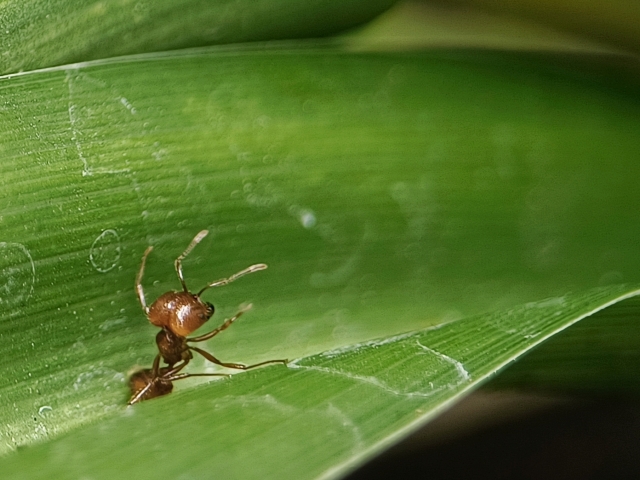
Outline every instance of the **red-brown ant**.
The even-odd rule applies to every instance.
[[[267,264],[255,264],[229,277],[209,283],[196,294],[190,292],[184,280],[182,270],[182,261],[209,232],[205,229],[197,234],[183,253],[175,260],[174,265],[183,290],[168,292],[162,295],[148,308],[141,283],[147,258],[153,247],[149,246],[144,253],[136,281],[135,288],[142,308],[151,323],[163,329],[155,336],[159,354],[154,361],[154,368],[141,370],[132,376],[130,384],[133,395],[129,403],[132,404],[142,400],[168,394],[173,388],[172,381],[194,375],[203,376],[212,376],[221,374],[178,374],[193,358],[192,350],[197,352],[211,362],[224,367],[244,370],[272,363],[286,364],[288,360],[271,360],[249,365],[221,361],[208,352],[188,344],[208,340],[227,328],[252,306],[250,305],[209,333],[195,337],[186,337],[199,328],[210,319],[214,312],[214,306],[208,302],[203,302],[200,298],[201,294],[209,288],[226,285],[247,274],[266,269]],[[159,357],[163,358],[168,367],[156,367],[159,362]]]

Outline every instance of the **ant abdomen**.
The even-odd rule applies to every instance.
[[[131,404],[169,394],[173,389],[173,382],[163,377],[169,371],[165,367],[156,371],[153,369],[143,369],[136,372],[130,377],[129,384],[130,389],[133,395],[129,403]]]

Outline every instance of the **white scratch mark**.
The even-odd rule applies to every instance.
[[[343,377],[374,386],[397,396],[426,398],[446,389],[456,388],[463,383],[471,381],[471,377],[461,362],[425,346],[417,338],[416,341],[419,348],[433,355],[446,364],[453,366],[458,374],[459,380],[454,383],[434,387],[433,383],[429,381],[430,391],[419,390],[405,391],[394,387],[374,376],[358,374],[338,368],[313,365],[302,365],[298,363],[309,357],[294,360],[288,364],[288,368],[299,369],[306,369]],[[398,335],[380,340],[375,340],[347,346],[327,351],[317,355],[321,358],[332,359],[351,353],[355,353],[366,348],[377,348],[384,345],[396,343],[406,339],[424,334],[424,330],[418,333],[412,332]],[[436,325],[426,330],[439,329],[443,325]]]
[[[399,341],[417,335],[416,332],[410,332],[401,334],[383,339],[384,340],[374,340],[340,347],[323,352],[319,355],[324,358],[333,358],[342,354],[357,351],[369,347],[375,347],[398,342]],[[295,362],[303,359],[298,359]]]
[[[462,363],[446,355],[436,351],[424,345],[418,340],[416,340],[417,345],[426,351],[435,355],[445,361],[453,365],[462,379],[462,381],[470,381],[471,379],[470,375],[464,367]]]
[[[296,363],[299,360],[295,360],[286,365],[288,368],[299,369],[305,369],[342,376],[362,383],[366,383],[388,391],[396,395],[402,395],[402,393],[396,391],[375,377],[369,376],[359,375],[339,370],[326,367],[300,365]]]
[[[78,155],[83,164],[82,176],[91,176],[95,174],[116,174],[130,172],[129,168],[118,169],[96,168],[91,167],[87,158],[84,152],[82,138],[82,121],[78,106],[74,104],[75,93],[74,91],[76,79],[79,78],[86,80],[91,77],[81,74],[76,70],[67,69],[65,78],[68,88],[69,97],[68,112],[69,120],[71,128],[71,138],[76,147]],[[93,83],[104,87],[101,82],[93,80]]]
[[[297,364],[298,359],[291,362],[286,366],[289,368],[310,370],[339,376],[377,387],[393,395],[412,398],[414,397],[425,398],[429,397],[439,392],[445,388],[445,386],[439,387],[428,392],[420,391],[410,391],[404,392],[393,388],[386,383],[373,376],[360,375],[345,371],[326,367],[301,365]]]

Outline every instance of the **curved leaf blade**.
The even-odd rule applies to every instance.
[[[390,7],[397,0],[345,0],[341,1],[307,0],[303,2],[287,0],[214,1],[200,0],[112,1],[90,2],[82,0],[23,0],[1,2],[2,33],[0,40],[0,73],[8,73],[130,54],[172,50],[213,45],[298,38],[324,37],[366,22]]]
[[[112,478],[124,471],[137,478],[216,477],[249,479],[308,478],[337,478],[398,438],[404,435],[541,342],[585,317],[623,300],[640,294],[640,289],[615,286],[533,302],[508,310],[440,325],[424,330],[351,346],[300,359],[287,368],[271,367],[238,375],[227,381],[218,381],[127,409],[96,425],[77,430],[71,434],[16,454],[0,462],[5,473],[13,478],[68,478],[73,477]]]

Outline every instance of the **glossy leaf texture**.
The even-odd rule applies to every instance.
[[[640,111],[637,84],[622,66],[597,60],[522,54],[463,52],[380,54],[280,47],[267,49],[223,48],[80,64],[1,78],[0,127],[0,259],[0,368],[0,446],[5,452],[41,441],[45,444],[3,459],[3,472],[31,472],[30,465],[72,475],[98,475],[125,464],[140,476],[174,478],[178,472],[240,472],[246,454],[274,478],[336,476],[433,414],[546,337],[588,313],[635,291],[640,274],[638,200]],[[196,388],[184,381],[173,395],[125,411],[127,373],[153,361],[155,329],[147,323],[132,288],[143,250],[154,244],[143,283],[150,299],[178,286],[172,262],[203,227],[212,232],[185,261],[185,276],[192,289],[261,261],[270,268],[204,295],[217,305],[216,325],[250,301],[255,309],[205,347],[224,360],[248,362],[278,358],[302,358],[289,368],[274,366]],[[409,336],[397,336],[444,323],[450,326]],[[191,371],[214,371],[199,359]]]
[[[396,0],[306,0],[302,2],[295,0],[153,0],[106,0],[96,1],[74,0],[6,0],[0,3],[0,15],[2,30],[0,37],[0,73],[11,73],[69,63],[131,54],[224,44],[302,38],[324,37],[367,22],[394,4]]]
[[[585,317],[640,293],[618,286],[531,302],[508,310],[435,326],[429,329],[350,346],[297,360],[287,367],[269,367],[128,409],[95,426],[87,427],[9,458],[2,463],[3,471],[12,478],[113,478],[123,471],[136,478],[216,477],[252,479],[273,478],[336,478],[441,410],[489,376],[537,344]]]

